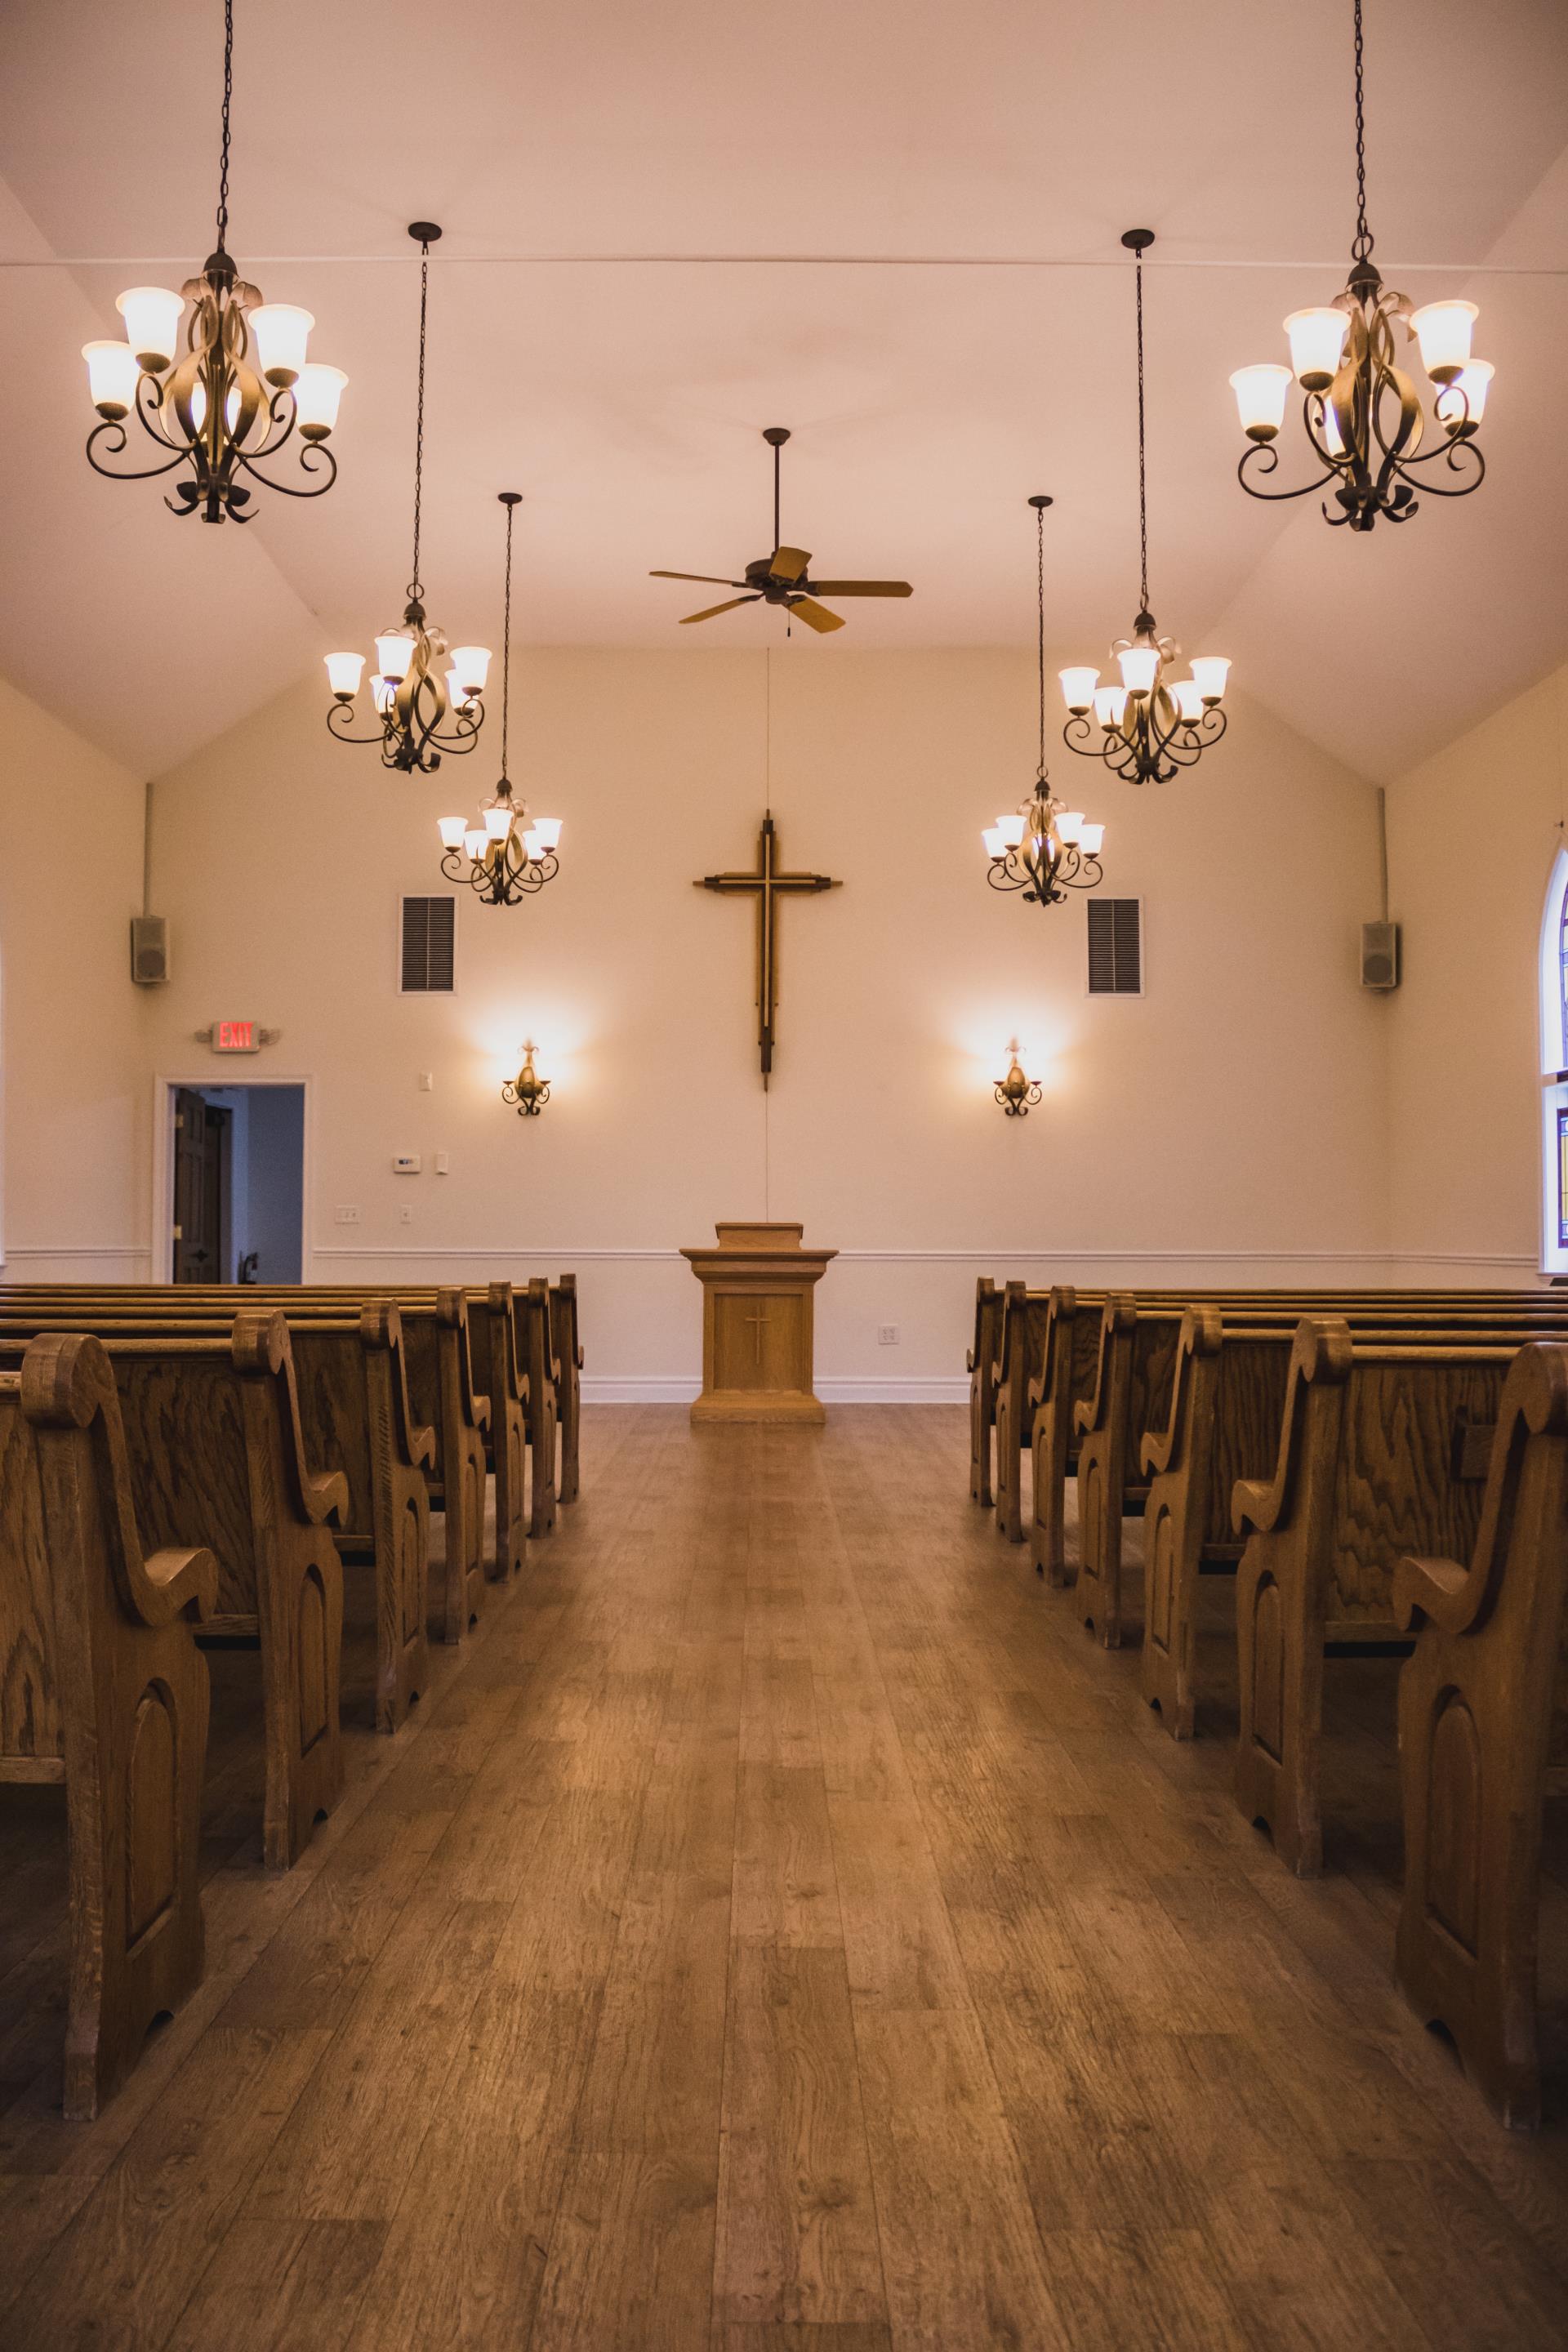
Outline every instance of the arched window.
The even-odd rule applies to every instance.
[[[1546,896],[1540,947],[1540,1046],[1542,1084],[1542,1267],[1550,1274],[1568,1274],[1568,847],[1560,847],[1554,859]]]

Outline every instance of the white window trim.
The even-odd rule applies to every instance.
[[[1568,1080],[1561,1074],[1568,1068],[1568,1040],[1565,1036],[1561,962],[1561,929],[1565,898],[1568,895],[1568,846],[1560,845],[1555,853],[1547,887],[1538,952],[1538,1021],[1539,1063],[1542,1079],[1541,1143],[1542,1154],[1540,1265],[1545,1275],[1568,1275],[1568,1249],[1559,1241],[1557,1113],[1568,1104]]]

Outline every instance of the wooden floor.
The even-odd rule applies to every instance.
[[[583,1497],[395,1739],[368,1730],[368,1643],[352,1640],[348,1795],[289,1878],[259,1872],[251,1661],[220,1658],[207,1834],[209,1980],[98,2126],[67,2126],[58,2115],[63,1872],[57,1791],[5,1791],[0,1997],[0,2346],[209,2352],[427,2352],[452,2346],[607,2352],[969,2352],[969,2347],[1562,2347],[1568,2330],[1568,2072],[1548,2084],[1555,2124],[1531,2141],[1501,2133],[1391,1989],[1389,1960],[1399,1857],[1387,1666],[1333,1675],[1332,1875],[1299,1885],[1230,1808],[1223,1739],[1176,1748],[1137,1699],[1135,1651],[1108,1658],[966,1497],[964,1418],[956,1409],[841,1408],[826,1433],[690,1429],[675,1408],[588,1411]],[[1552,1888],[1546,1943],[1554,1970],[1568,1945],[1568,1906]]]

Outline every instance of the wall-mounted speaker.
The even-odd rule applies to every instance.
[[[1393,921],[1383,920],[1362,925],[1360,976],[1363,987],[1380,992],[1389,992],[1398,987],[1400,980],[1400,927]]]
[[[168,919],[143,914],[131,919],[131,977],[140,986],[153,986],[166,983],[170,978]]]

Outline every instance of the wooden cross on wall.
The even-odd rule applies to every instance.
[[[834,877],[779,871],[777,834],[770,812],[765,814],[759,840],[757,869],[752,873],[725,873],[701,877],[694,887],[727,893],[755,892],[757,899],[757,995],[761,1066],[763,1087],[768,1087],[774,1044],[777,990],[777,898],[780,894],[821,892],[841,885]]]

